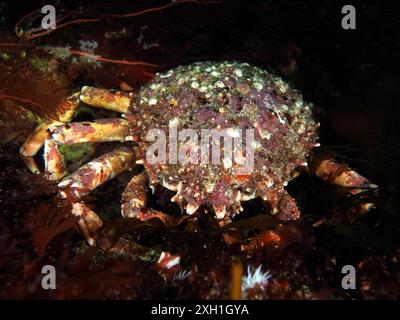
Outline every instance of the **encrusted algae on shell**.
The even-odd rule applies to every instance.
[[[318,124],[313,120],[311,104],[304,102],[300,93],[291,87],[280,78],[264,70],[246,63],[232,62],[198,62],[157,74],[151,82],[142,88],[130,110],[130,114],[136,114],[135,135],[142,135],[140,148],[144,154],[152,142],[146,140],[144,135],[152,129],[160,129],[167,134],[172,124],[176,125],[178,132],[183,129],[194,129],[200,138],[202,129],[242,129],[244,138],[244,129],[254,129],[254,167],[250,174],[240,175],[235,163],[205,164],[199,163],[195,164],[167,163],[154,165],[145,160],[144,164],[152,183],[160,183],[177,193],[174,199],[191,214],[202,204],[212,206],[218,217],[223,218],[226,212],[230,217],[241,210],[240,201],[247,200],[259,196],[268,201],[274,201],[274,198],[295,175],[299,167],[306,164],[307,156],[312,148],[316,145]],[[178,142],[178,149],[186,142]]]

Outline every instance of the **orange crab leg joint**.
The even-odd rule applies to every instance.
[[[122,113],[126,113],[131,103],[132,94],[118,91],[113,92],[109,90],[85,86],[81,90],[80,100],[89,105],[95,107],[102,108]]]
[[[278,215],[279,219],[284,220],[282,221],[296,220],[300,218],[300,211],[294,198],[288,194],[286,190],[283,190],[282,194],[280,195],[280,199],[278,203]]]
[[[245,251],[250,251],[265,247],[271,245],[276,245],[280,243],[281,241],[281,237],[276,231],[272,230],[267,230],[260,233],[260,234],[250,238],[240,245],[240,249],[242,252]]]
[[[176,219],[162,212],[148,208],[144,208],[139,211],[139,212],[137,216],[140,220],[144,221],[156,218],[160,219],[166,226],[172,226],[175,222]]]
[[[133,167],[134,155],[134,151],[128,148],[123,147],[107,153],[91,161],[67,177],[57,185],[61,188],[60,195],[65,198],[69,197],[76,198],[80,198],[86,195],[95,188],[116,176],[118,174]]]

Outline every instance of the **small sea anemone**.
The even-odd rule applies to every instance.
[[[249,289],[253,289],[256,287],[261,287],[265,286],[268,281],[272,276],[269,271],[268,271],[264,273],[261,271],[261,264],[258,268],[251,270],[253,269],[249,266],[248,265],[247,272],[247,276],[244,275],[242,278],[242,292],[244,292]]]
[[[189,270],[184,270],[174,273],[172,280],[173,282],[177,282],[185,280],[185,279],[191,275],[191,271]]]

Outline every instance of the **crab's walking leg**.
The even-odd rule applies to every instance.
[[[138,217],[143,208],[145,208],[147,203],[148,185],[148,178],[147,173],[143,172],[133,177],[126,187],[122,195],[121,202],[121,212],[123,217]]]
[[[153,218],[160,218],[164,223],[170,221],[164,221],[168,218],[166,215],[160,212],[146,207],[149,187],[149,180],[148,176],[146,172],[143,172],[133,177],[126,187],[122,195],[121,202],[121,210],[122,216],[131,218],[134,217],[139,219],[143,221]]]
[[[45,173],[49,180],[56,181],[67,175],[62,157],[58,149],[59,144],[72,144],[89,142],[124,141],[132,141],[133,137],[129,135],[129,126],[127,121],[122,119],[102,119],[92,122],[79,122],[54,126],[48,129],[48,138],[45,143],[45,149],[44,153],[45,161]]]
[[[84,86],[81,91],[74,94],[61,103],[63,104],[57,108],[65,111],[59,116],[58,120],[49,120],[37,127],[35,131],[30,135],[20,149],[20,153],[30,171],[34,173],[40,173],[40,170],[34,160],[34,157],[44,144],[47,136],[47,130],[51,127],[70,122],[72,119],[80,101],[82,101],[94,107],[102,108],[118,112],[125,113],[127,112],[132,99],[133,93],[118,92],[120,91],[113,92],[109,90]],[[63,175],[63,170],[60,169],[60,172],[54,174],[51,178],[51,180],[55,180],[60,179]],[[53,152],[57,152],[56,148],[50,148],[49,151]]]
[[[76,202],[72,204],[72,214],[79,217],[78,224],[81,231],[84,237],[89,244],[90,245],[95,245],[95,241],[96,231],[101,228],[103,224],[101,220],[95,212],[88,207],[85,203],[81,202]]]
[[[58,144],[72,144],[88,142],[124,141],[131,141],[133,137],[129,137],[129,124],[126,120],[115,118],[110,119],[99,119],[92,122],[74,122],[69,124],[56,126],[49,129],[52,139]]]
[[[20,153],[25,163],[29,170],[33,173],[39,174],[40,172],[39,168],[34,160],[34,157],[41,148],[45,142],[47,135],[47,131],[51,126],[59,125],[63,123],[68,122],[72,119],[75,111],[79,103],[79,93],[75,93],[75,94],[66,99],[58,108],[66,111],[60,115],[58,121],[54,120],[49,120],[43,123],[37,127],[31,135],[27,138],[25,142],[20,149]]]
[[[325,153],[321,152],[313,155],[310,167],[310,172],[322,179],[332,184],[348,188],[350,194],[359,194],[368,190],[378,188],[378,186],[372,183],[366,178],[362,176],[347,165],[336,161],[333,157],[331,153]],[[373,207],[373,203],[362,203],[361,208],[360,207],[361,213],[366,213]]]
[[[133,93],[127,93],[119,91],[111,91],[106,89],[84,86],[81,91],[80,100],[89,105],[95,107],[111,110],[122,113],[126,113],[131,103]]]
[[[166,227],[172,227],[179,223],[179,219],[156,210],[151,209],[146,207],[149,188],[149,180],[148,176],[146,172],[143,172],[133,177],[126,187],[123,193],[121,200],[121,212],[123,217],[136,218],[145,221],[153,218],[157,218],[161,220]]]
[[[50,139],[46,139],[44,149],[45,171],[45,177],[51,181],[55,181],[59,180],[64,177],[67,173],[63,159],[58,149],[58,144],[54,140]]]
[[[121,92],[112,92],[108,90],[87,87],[83,87],[81,91],[65,100],[59,109],[67,111],[60,115],[58,121],[48,121],[39,126],[28,138],[21,148],[20,153],[29,169],[35,173],[41,173],[34,160],[34,157],[44,144],[45,146],[45,169],[47,177],[54,181],[59,180],[67,174],[63,160],[58,148],[59,144],[71,144],[87,142],[122,141],[130,141],[135,140],[129,134],[128,121],[121,119],[106,119],[89,122],[66,124],[71,121],[80,100],[94,107],[102,108],[124,113],[128,111],[133,95]],[[96,159],[90,162],[69,176],[59,184],[61,196],[72,199],[73,207],[72,213],[81,217],[79,224],[84,235],[90,244],[94,243],[92,235],[103,224],[95,213],[83,203],[77,200],[101,184],[123,171],[131,167],[134,156],[133,150],[121,148]]]
[[[95,212],[90,209],[87,205],[79,201],[82,197],[86,195],[91,191],[120,173],[132,167],[134,162],[134,151],[128,148],[122,147],[101,156],[91,161],[83,166],[75,172],[63,179],[58,185],[60,189],[60,196],[69,199],[73,204],[73,208],[72,213],[80,217],[79,224],[81,230],[89,244],[93,245],[96,232],[103,224]]]
[[[300,215],[300,210],[299,210],[295,200],[284,188],[278,191],[274,190],[270,190],[267,188],[263,188],[259,187],[258,192],[259,196],[270,205],[272,215],[276,215],[281,220],[286,221],[299,219]]]
[[[107,153],[89,162],[76,171],[65,178],[57,186],[61,188],[60,195],[66,198],[70,196],[79,199],[86,195],[91,191],[107,181],[113,178],[120,173],[133,167],[134,165],[134,151],[129,148],[122,147]]]

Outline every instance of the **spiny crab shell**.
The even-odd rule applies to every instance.
[[[141,89],[127,116],[134,115],[132,134],[140,138],[139,149],[151,184],[159,183],[171,190],[178,192],[174,199],[191,214],[201,205],[213,207],[217,217],[223,218],[226,214],[231,217],[242,210],[239,202],[259,196],[266,200],[271,196],[279,194],[291,179],[296,176],[299,168],[306,165],[307,157],[311,149],[316,145],[318,124],[312,118],[312,105],[303,101],[301,94],[290,86],[280,78],[264,70],[246,63],[232,62],[199,62],[185,66],[181,66],[164,73],[157,74],[152,81]],[[254,151],[254,167],[248,174],[241,174],[236,164],[223,161],[219,164],[207,163],[150,163],[146,157],[146,151],[155,143],[144,138],[150,130],[159,129],[167,133],[173,123],[177,128],[178,132],[183,129],[194,129],[200,138],[202,129],[230,130],[235,129],[254,129],[254,140],[252,144]],[[178,149],[186,142],[178,141]]]

